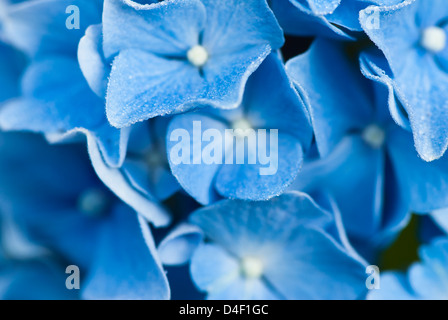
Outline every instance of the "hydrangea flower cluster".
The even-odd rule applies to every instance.
[[[448,6],[444,0],[0,0],[0,299],[448,299],[448,23]]]

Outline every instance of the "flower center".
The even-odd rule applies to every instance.
[[[445,49],[447,40],[447,36],[445,30],[439,27],[433,26],[427,28],[423,30],[421,38],[421,43],[422,47],[429,51],[434,53],[438,53]]]
[[[260,259],[253,257],[247,257],[242,260],[241,265],[241,269],[243,274],[248,278],[260,278],[263,273],[263,269],[264,269],[262,261]]]
[[[190,49],[187,53],[187,57],[189,62],[196,67],[200,68],[204,66],[207,62],[209,58],[209,55],[207,51],[203,46],[199,45],[196,45]]]
[[[363,132],[362,133],[362,137],[371,147],[376,148],[380,148],[383,144],[385,140],[386,135],[384,130],[376,124],[372,124],[365,128]]]
[[[244,137],[248,136],[251,131],[252,127],[250,123],[250,122],[243,118],[240,118],[232,123],[232,128],[235,136],[240,137]]]
[[[145,158],[146,163],[149,167],[153,168],[161,166],[164,162],[164,160],[161,155],[157,151],[153,150],[149,151],[151,152],[146,153]]]
[[[103,190],[96,188],[91,188],[86,190],[79,196],[78,201],[78,209],[85,214],[90,217],[99,217],[106,213],[109,208],[110,204],[110,200],[107,194]]]

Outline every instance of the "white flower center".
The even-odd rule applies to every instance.
[[[108,195],[103,191],[99,189],[95,188],[90,188],[92,189],[88,189],[81,194],[78,199],[78,209],[82,212],[88,216],[94,217],[98,217],[102,215],[106,212],[108,208],[110,203]]]
[[[187,57],[189,62],[196,67],[200,68],[204,66],[207,62],[209,58],[209,55],[207,51],[203,46],[199,45],[196,45],[190,49],[187,53]]]
[[[447,42],[447,36],[445,30],[439,27],[433,26],[427,28],[423,30],[421,38],[421,43],[422,47],[429,51],[434,53],[438,53],[445,49]]]
[[[238,137],[245,137],[249,135],[253,128],[252,127],[250,123],[246,119],[242,118],[240,118],[232,123],[232,128],[234,131],[234,135]]]
[[[373,124],[366,127],[362,133],[362,137],[371,147],[376,148],[380,148],[383,144],[385,140],[386,136],[385,132],[382,128],[375,124]]]
[[[247,257],[242,260],[241,267],[241,269],[244,275],[249,278],[258,278],[262,276],[264,269],[262,261],[260,259],[253,257]]]

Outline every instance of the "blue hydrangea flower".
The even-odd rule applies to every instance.
[[[383,87],[373,86],[374,82],[364,79],[355,63],[351,63],[346,53],[345,45],[331,41],[316,40],[308,52],[289,61],[286,68],[305,100],[312,119],[318,156],[309,157],[292,188],[309,192],[326,191],[335,197],[339,205],[348,234],[354,241],[367,242],[376,246],[389,240],[408,222],[410,211],[428,213],[435,209],[445,208],[447,204],[448,168],[448,160],[445,158],[429,163],[420,159],[414,147],[411,134],[397,125],[392,119],[387,107],[387,102],[392,99]]]
[[[80,145],[50,147],[40,137],[21,134],[3,133],[0,137],[1,154],[0,163],[0,208],[5,208],[13,213],[14,220],[29,240],[54,252],[72,264],[79,266],[84,277],[81,294],[84,299],[165,299],[169,297],[169,290],[166,278],[158,258],[154,242],[147,222],[117,200],[96,177],[86,153]]]
[[[193,280],[200,289],[208,293],[207,299],[354,299],[362,296],[365,290],[365,266],[347,253],[346,249],[325,232],[325,226],[331,223],[331,215],[316,205],[307,195],[300,193],[287,193],[268,202],[247,202],[239,200],[225,200],[195,212],[189,220],[202,229],[208,241],[201,244],[193,254],[190,267]]]
[[[283,36],[274,16],[265,1],[255,0],[242,1],[232,0],[170,0],[147,5],[142,5],[129,0],[106,0],[104,5],[103,28],[104,41],[103,48],[106,59],[114,58],[108,86],[106,112],[111,125],[121,128],[156,116],[185,111],[203,104],[208,104],[227,109],[236,108],[241,100],[245,83],[250,74],[255,71],[268,54],[283,45]]]
[[[422,300],[448,300],[448,238],[444,237],[435,240],[429,245],[422,246],[419,251],[421,262],[417,262],[411,265],[406,274],[399,272],[388,272],[381,275],[380,289],[369,291],[368,299],[377,300],[413,300],[417,299]]]
[[[360,20],[366,33],[383,53],[387,62],[380,65],[366,57],[366,65],[370,64],[369,73],[385,83],[389,83],[392,90],[401,103],[412,129],[417,150],[424,160],[429,161],[440,158],[448,148],[448,130],[446,124],[448,117],[447,109],[448,55],[447,25],[448,11],[446,1],[440,0],[431,1],[417,0],[407,0],[395,6],[383,6],[376,9],[379,13],[379,28],[370,28],[367,23],[368,17],[364,10],[360,16]],[[387,68],[382,67],[386,63]]]
[[[9,42],[25,52],[30,58],[30,63],[25,71],[21,81],[21,92],[22,96],[7,103],[0,112],[0,127],[5,130],[24,130],[45,133],[50,141],[57,142],[68,138],[65,134],[70,131],[80,128],[89,130],[95,137],[107,162],[111,165],[119,165],[124,156],[123,145],[128,135],[110,126],[104,113],[104,97],[98,97],[89,87],[88,83],[84,77],[77,58],[78,44],[86,29],[89,25],[101,22],[102,0],[80,0],[53,0],[49,1],[33,0],[8,7],[8,11],[4,21],[5,34]],[[67,29],[66,22],[68,15],[65,9],[70,5],[77,6],[82,17],[79,29]]]
[[[286,75],[283,64],[277,54],[271,54],[249,80],[241,106],[233,110],[219,110],[210,108],[175,116],[168,127],[167,142],[168,158],[172,172],[184,189],[200,203],[207,204],[217,200],[221,196],[229,198],[256,200],[265,200],[281,193],[293,181],[301,166],[304,152],[308,147],[312,134],[307,113],[291,82]],[[267,145],[266,149],[277,154],[271,154],[272,164],[263,164],[258,158],[254,163],[250,163],[248,158],[256,153],[249,144],[256,142],[247,142],[243,161],[239,164],[234,158],[237,143],[227,143],[238,139],[249,140],[244,134],[245,129],[266,129],[266,140],[256,140],[258,155],[265,141]],[[216,154],[217,159],[208,162],[204,160],[197,162],[197,158],[203,156],[211,145],[201,135],[210,129],[217,131],[225,138],[227,129],[241,129],[242,134],[221,143],[220,155]],[[186,162],[174,161],[173,157],[184,152],[177,150],[179,144],[185,142],[191,150]],[[260,169],[273,166],[278,159],[277,170],[262,176]],[[191,137],[187,143],[174,135],[180,129]],[[271,129],[278,130],[278,141],[271,140],[273,133]],[[194,123],[199,123],[201,127],[198,137]],[[197,140],[204,141],[200,147],[196,148]],[[273,93],[272,86],[277,86],[278,90]],[[214,138],[209,137],[208,141],[215,143]],[[228,155],[232,149],[232,158]]]
[[[356,32],[363,31],[359,22],[359,12],[371,5],[390,4],[399,2],[402,0],[271,0],[271,6],[280,24],[286,33],[299,36],[315,36],[315,35],[340,39],[349,39],[353,40]],[[373,14],[373,11],[366,11]]]
[[[110,167],[102,156],[94,137],[87,131],[89,153],[94,168],[101,180],[120,198],[145,217],[156,226],[166,226],[171,220],[171,215],[158,203],[169,198],[181,188],[169,169],[166,153],[166,145],[165,138],[167,119],[159,117],[132,126],[124,160],[120,167]]]

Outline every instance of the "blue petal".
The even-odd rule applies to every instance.
[[[48,142],[52,144],[58,144],[69,143],[73,141],[77,141],[79,137],[83,137],[89,135],[92,137],[92,141],[95,141],[106,164],[111,167],[114,168],[120,167],[123,163],[125,159],[127,146],[129,137],[129,128],[119,129],[113,127],[105,120],[103,124],[94,130],[88,130],[84,128],[77,128],[61,133],[46,133],[45,136]]]
[[[253,127],[261,129],[278,129],[281,133],[286,133],[297,138],[301,143],[304,150],[308,149],[312,136],[312,130],[308,113],[293,84],[286,74],[283,63],[278,54],[272,53],[266,59],[248,80],[246,87],[242,104],[244,107],[244,112],[248,120]],[[276,90],[272,90],[275,86]]]
[[[109,122],[116,127],[124,127],[156,116],[183,111],[188,107],[184,104],[193,102],[205,94],[205,81],[200,75],[198,69],[185,61],[161,58],[153,54],[138,50],[132,49],[121,51],[114,61],[108,87],[106,109]]]
[[[355,299],[361,297],[365,291],[365,267],[344,251],[342,247],[321,230],[313,228],[297,227],[295,231],[296,236],[292,236],[290,240],[281,247],[276,249],[269,258],[273,260],[266,267],[265,275],[268,281],[275,286],[280,293],[289,299]]]
[[[316,142],[321,156],[327,156],[345,135],[349,131],[361,128],[369,124],[373,115],[373,105],[369,104],[373,99],[366,88],[366,83],[358,69],[353,68],[343,50],[342,45],[333,42],[322,40],[316,40],[307,53],[292,59],[286,65],[286,70],[297,86],[304,99],[310,113],[315,133]],[[325,95],[320,94],[325,91]]]
[[[121,206],[115,210],[113,216],[103,227],[94,262],[83,287],[82,294],[83,298],[90,299],[169,299],[170,294],[167,280],[158,257],[149,227],[145,221],[125,207]]]
[[[86,190],[94,188],[99,189],[104,188],[96,178],[84,149],[75,145],[54,147],[47,145],[41,137],[29,135],[8,133],[1,136],[2,155],[0,162],[2,181],[0,185],[0,203],[10,208],[14,222],[21,228],[28,239],[58,252],[67,259],[83,267],[88,265],[92,256],[91,244],[95,242],[97,229],[102,220],[91,218],[81,213],[78,209],[78,201],[81,194]]]
[[[195,283],[199,288],[212,294],[215,292],[219,292],[232,284],[236,280],[239,278],[239,265],[236,259],[222,248],[218,246],[210,244],[201,244],[195,251],[192,257],[190,269],[191,275]]]
[[[362,31],[359,21],[359,14],[360,10],[365,9],[371,1],[367,0],[358,0],[352,1],[342,0],[340,5],[336,9],[335,11],[327,15],[326,17],[332,24],[343,27],[351,31]]]
[[[298,36],[314,36],[314,35],[332,38],[348,40],[353,40],[354,38],[342,29],[330,23],[325,17],[317,15],[312,15],[306,12],[303,6],[296,3],[294,4],[287,0],[271,0],[271,6],[282,28],[284,29],[285,33]]]
[[[22,84],[22,93],[24,97],[6,104],[1,111],[1,127],[10,130],[29,130],[41,132],[53,132],[66,131],[77,127],[94,128],[105,122],[104,115],[103,103],[90,89],[84,79],[76,60],[59,56],[36,61],[30,65],[23,77]]]
[[[1,151],[0,166],[2,181],[0,185],[0,193],[5,196],[6,201],[15,201],[14,205],[21,207],[30,207],[26,202],[21,201],[25,195],[29,201],[48,205],[55,204],[57,199],[65,200],[75,197],[89,186],[100,184],[93,171],[83,145],[49,146],[41,136],[21,133],[0,133],[0,145]],[[55,200],[50,202],[50,196]]]
[[[152,194],[158,199],[162,201],[167,199],[179,190],[180,186],[170,171],[166,154],[166,135],[168,119],[159,117],[151,121],[147,121],[133,126],[132,127],[128,151],[124,165],[123,163],[122,171],[124,175],[141,189],[146,190],[147,193]]]
[[[78,59],[81,70],[90,87],[99,97],[104,99],[106,96],[108,78],[110,71],[110,65],[105,60],[102,48],[102,24],[88,26],[86,33],[79,43],[78,50]]]
[[[202,0],[207,11],[207,18],[203,35],[203,43],[206,48],[210,50],[210,54],[220,54],[250,50],[254,46],[264,46],[268,44],[271,50],[275,50],[281,47],[284,42],[283,34],[272,12],[267,5],[266,1],[252,0],[241,1],[237,0]],[[241,30],[245,30],[242,34]]]
[[[307,163],[299,174],[294,184],[294,189],[309,192],[314,192],[318,190],[328,190],[337,200],[348,233],[352,236],[364,238],[369,238],[378,232],[381,223],[383,204],[384,170],[384,158],[382,150],[376,150],[370,147],[357,136],[345,138],[326,158]],[[352,197],[355,191],[358,197]]]
[[[93,135],[87,132],[88,149],[92,164],[95,171],[105,185],[109,187],[117,196],[150,221],[156,226],[164,226],[170,223],[171,218],[164,208],[159,205],[151,194],[148,194],[145,190],[141,189],[130,181],[127,178],[118,168],[109,167],[104,160],[99,149],[99,147]]]
[[[9,262],[0,272],[0,300],[67,300],[78,299],[77,290],[68,290],[65,285],[65,280],[67,276],[63,267],[59,265],[53,260],[46,258],[46,259],[16,262]]]
[[[261,251],[260,244],[271,242],[283,247],[285,239],[300,225],[310,225],[322,227],[326,226],[331,220],[330,214],[319,208],[308,195],[298,192],[288,192],[270,201],[250,202],[239,200],[223,200],[211,206],[196,211],[190,218],[193,223],[201,227],[207,237],[223,247],[236,256],[243,257],[248,253]]]
[[[413,264],[409,270],[409,281],[416,294],[423,299],[437,299],[446,300],[448,296],[448,272],[446,267],[448,263],[448,242],[446,238],[441,238],[434,241],[431,245],[422,247],[419,252],[423,262]]]
[[[101,21],[102,0],[49,0],[47,1],[27,1],[10,7],[4,21],[4,31],[8,40],[17,47],[31,56],[53,53],[72,55],[76,53],[79,39],[83,36],[85,30],[90,24],[94,24]],[[79,8],[80,18],[80,29],[70,29],[66,27],[66,22],[70,15],[66,10],[71,5],[75,5]]]
[[[215,201],[218,197],[214,188],[215,177],[222,164],[203,164],[195,164],[198,156],[202,156],[202,149],[195,150],[194,140],[198,141],[202,141],[201,136],[197,137],[194,131],[193,121],[199,121],[201,125],[201,132],[197,133],[200,135],[206,130],[211,129],[218,130],[224,138],[224,130],[228,127],[222,121],[216,120],[206,115],[195,113],[189,113],[184,115],[180,115],[173,118],[168,128],[167,135],[167,140],[168,160],[173,174],[184,190],[199,202],[203,204],[207,204]],[[177,154],[171,155],[175,146],[180,143],[174,135],[177,130],[182,130],[189,136],[189,141],[185,142],[185,147],[190,149],[190,153],[188,159],[188,163],[178,163],[173,162]],[[224,146],[221,154],[224,156]],[[225,162],[221,159],[221,163]],[[202,183],[197,183],[199,181]]]
[[[270,50],[268,45],[262,48],[255,47],[248,49],[243,52],[231,53],[214,57],[203,69],[203,76],[201,76],[200,70],[185,60],[177,60],[162,58],[155,55],[138,50],[123,50],[114,61],[108,88],[106,111],[111,124],[117,127],[122,127],[160,115],[183,112],[198,105],[211,105],[226,109],[237,108],[242,98],[244,86],[250,74],[254,72],[268,54]],[[153,70],[157,67],[157,73]]]
[[[409,286],[409,283],[406,276],[400,273],[394,272],[388,272],[381,275],[380,289],[376,289],[369,291],[367,298],[369,300],[412,300],[417,298],[412,292]]]
[[[431,216],[438,225],[447,233],[448,233],[448,213],[447,209],[440,209],[442,210],[437,210],[431,213]]]
[[[282,193],[294,180],[302,165],[303,157],[302,149],[300,143],[294,138],[286,134],[278,134],[278,145],[272,145],[269,137],[273,134],[268,132],[266,135],[266,150],[269,150],[270,157],[269,164],[262,164],[257,160],[255,165],[248,163],[247,158],[244,164],[223,164],[216,177],[215,185],[218,193],[227,198],[251,200],[266,200]],[[257,140],[258,150],[261,150],[261,145]],[[264,175],[262,174],[263,170],[269,171]]]
[[[34,203],[28,205],[33,206],[37,213],[30,208],[20,210],[16,208],[14,211],[16,222],[24,231],[29,239],[56,252],[67,260],[77,265],[81,268],[88,268],[94,257],[94,253],[91,248],[98,240],[98,232],[103,220],[91,219],[83,215],[76,207],[71,209],[69,203],[65,204],[65,208],[61,204],[56,208],[46,205],[41,205]],[[52,200],[46,199],[47,202]]]
[[[131,181],[138,186],[139,189],[146,190],[146,192],[153,194],[156,199],[162,201],[167,199],[180,190],[180,186],[169,170],[161,167],[151,168],[147,163],[130,160],[126,160],[122,168],[124,175]]]
[[[190,224],[184,223],[179,225],[164,238],[158,247],[158,250],[161,261],[164,265],[181,265],[187,263],[190,259],[193,253],[199,245],[203,238],[202,231],[197,227]]]
[[[388,104],[391,116],[397,124],[406,129],[411,129],[407,114],[403,107],[402,103],[399,101],[403,101],[402,95],[392,79],[392,72],[384,56],[377,50],[372,50],[361,53],[360,57],[361,71],[367,78],[376,82],[383,84],[388,91]]]
[[[92,132],[96,139],[101,152],[103,156],[106,163],[107,164],[112,167],[119,167],[124,162],[126,153],[126,147],[128,142],[129,136],[129,131],[127,128],[121,129],[117,129],[113,127],[106,121],[104,124]]]
[[[205,24],[206,12],[203,4],[198,0],[167,1],[146,5],[139,4],[130,0],[105,0],[104,5],[103,23],[104,33],[104,52],[107,59],[126,49],[138,49],[159,55],[174,56],[184,56],[189,49],[198,43],[200,34]]]
[[[244,279],[240,273],[240,267],[237,261],[220,247],[210,244],[202,244],[195,252],[193,256],[190,269],[193,280],[198,287],[208,293],[207,299],[212,300],[267,300],[282,299],[274,292],[260,279]]]
[[[388,134],[388,150],[393,164],[393,168],[396,173],[399,182],[407,201],[414,212],[425,213],[438,209],[448,207],[448,200],[446,196],[448,189],[448,162],[445,157],[436,161],[429,163],[422,160],[415,151],[413,144],[411,135],[403,129],[397,127]]]
[[[341,4],[341,0],[329,0],[325,1],[313,0],[291,0],[292,4],[293,3],[301,4],[304,8],[310,9],[313,14],[318,15],[326,15],[331,13]]]

